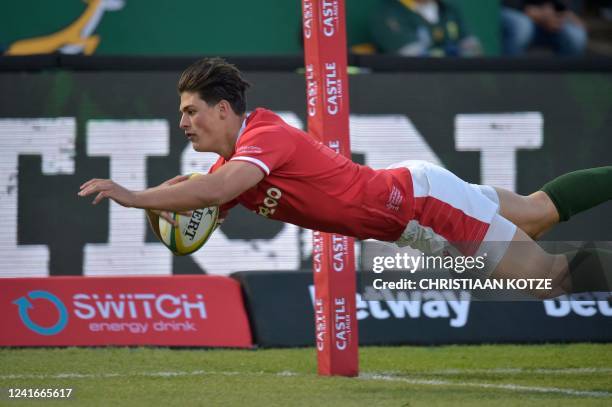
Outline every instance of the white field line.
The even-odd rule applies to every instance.
[[[591,367],[589,368],[523,368],[502,368],[480,369],[449,369],[425,371],[419,372],[415,371],[414,374],[439,375],[452,375],[475,374],[536,374],[559,375],[586,374],[601,374],[612,373],[612,368],[597,368]]]
[[[463,382],[457,381],[424,379],[415,377],[376,373],[361,373],[358,380],[366,380],[399,382],[413,385],[434,386],[446,386],[465,387],[523,392],[551,393],[587,397],[612,397],[612,393],[605,391],[586,391],[567,388],[529,386],[510,384],[499,384],[476,382]],[[25,374],[18,374],[0,375],[0,380],[27,380],[38,379],[42,380],[57,379],[98,379],[132,377],[177,377],[210,375],[217,376],[258,376],[271,375],[279,377],[298,376],[303,376],[303,374],[289,371],[283,371],[278,373],[254,372],[212,371],[197,370],[195,371],[169,371],[149,372],[89,374],[85,373],[64,373],[49,375]],[[510,369],[464,369],[464,374],[469,371],[488,372],[508,371]],[[594,369],[603,369],[606,373],[611,370],[604,368],[580,368],[589,369],[588,372],[595,371]],[[518,372],[530,373],[534,370],[522,370]],[[546,370],[562,371],[568,369],[548,369]],[[453,369],[452,372],[458,372],[462,369]],[[517,369],[512,369],[512,373],[516,373]],[[575,374],[577,369],[571,369]],[[427,375],[426,371],[421,373]]]
[[[612,393],[604,391],[587,391],[564,388],[527,386],[512,384],[499,384],[472,382],[463,382],[443,380],[422,379],[410,377],[393,376],[378,374],[366,374],[359,375],[359,378],[367,380],[376,380],[397,382],[401,382],[413,385],[438,386],[472,387],[472,388],[491,389],[504,390],[522,392],[553,393],[576,396],[589,397],[611,397]]]

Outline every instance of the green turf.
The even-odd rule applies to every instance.
[[[178,350],[150,348],[48,349],[0,349],[0,405],[41,405],[42,401],[7,400],[7,388],[74,388],[72,400],[45,400],[43,405],[136,405],[151,406],[155,405],[304,406],[430,406],[434,405],[521,406],[543,405],[588,406],[612,406],[612,344],[575,344],[571,345],[509,346],[385,347],[367,347],[360,350],[361,369],[364,378],[317,377],[314,349],[255,350]],[[596,394],[566,394],[553,389],[571,390]],[[524,387],[500,388],[511,385]]]

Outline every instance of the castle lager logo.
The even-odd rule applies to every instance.
[[[313,14],[314,16],[312,1],[310,0],[303,0],[303,31],[305,39],[310,39],[312,35]]]
[[[334,36],[337,31],[338,25],[339,20],[338,15],[339,6],[337,0],[323,0],[321,4],[321,28],[323,33],[326,37],[330,37]]]
[[[340,107],[340,100],[342,97],[342,82],[339,78],[336,62],[327,62],[324,64],[325,74],[325,90],[326,112],[331,116],[338,114]]]

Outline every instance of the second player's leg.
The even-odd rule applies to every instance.
[[[554,298],[572,291],[572,285],[569,270],[568,261],[566,255],[552,255],[547,253],[540,247],[523,231],[517,228],[513,238],[507,248],[505,253],[497,265],[490,277],[497,279],[550,279],[552,290],[532,290],[530,293],[538,298]]]

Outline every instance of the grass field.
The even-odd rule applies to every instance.
[[[244,350],[177,350],[160,348],[22,349],[0,349],[0,405],[14,406],[37,405],[132,405],[155,406],[160,405],[297,406],[427,406],[438,405],[515,406],[550,405],[583,406],[612,406],[612,344],[570,344],[561,345],[509,346],[504,345],[425,347],[367,347],[360,350],[361,374],[359,378],[317,377],[314,349]],[[8,398],[8,388],[73,388],[71,400],[17,400]]]

